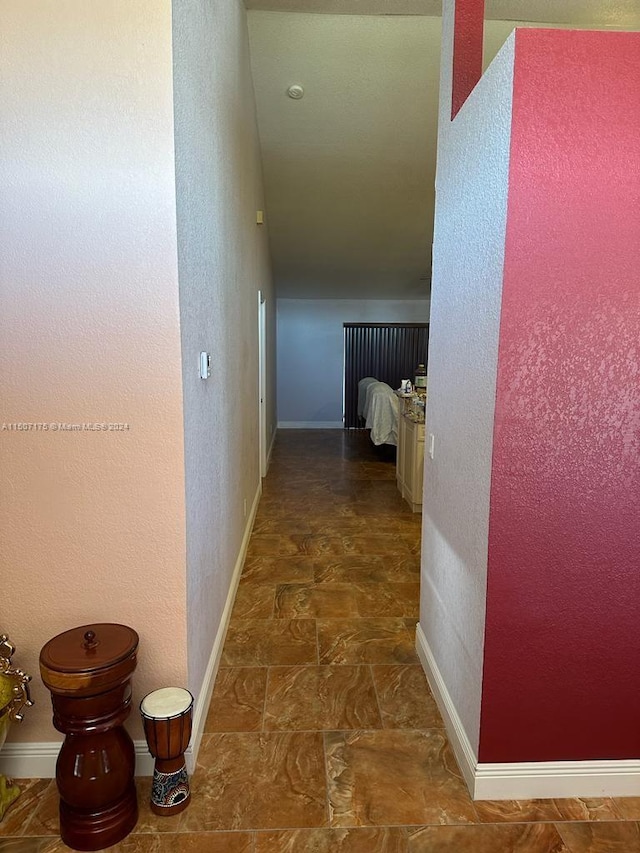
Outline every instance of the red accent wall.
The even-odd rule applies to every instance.
[[[506,250],[500,337],[490,515],[486,631],[479,758],[481,762],[640,758],[640,33],[517,30]]]
[[[452,106],[452,119],[454,118],[481,77],[482,73],[483,55],[484,17],[485,4],[484,0],[455,0],[453,57]]]

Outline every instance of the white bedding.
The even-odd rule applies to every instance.
[[[371,430],[370,439],[375,445],[388,444],[397,445],[399,401],[393,390],[386,383],[375,381],[366,385],[362,415],[365,419],[366,428]]]
[[[364,417],[364,408],[366,401],[366,394],[367,390],[370,385],[378,382],[378,380],[373,377],[366,377],[358,381],[358,390],[357,411],[358,417]]]

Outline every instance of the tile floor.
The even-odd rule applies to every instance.
[[[183,814],[162,820],[148,809],[149,780],[139,780],[141,815],[134,834],[112,850],[129,853],[445,853],[640,853],[640,797],[624,799],[471,802],[414,650],[414,629],[418,614],[420,517],[412,514],[395,489],[395,467],[386,452],[374,448],[364,433],[333,431],[287,431],[278,435],[236,600],[192,786],[193,802]],[[50,780],[33,780],[0,826],[0,853],[59,853],[67,848],[57,838],[57,792]]]

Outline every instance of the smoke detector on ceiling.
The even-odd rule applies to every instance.
[[[295,99],[302,99],[304,95],[304,90],[302,86],[297,84],[294,84],[287,89],[287,93],[290,98]]]

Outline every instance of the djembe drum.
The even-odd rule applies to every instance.
[[[154,813],[167,816],[177,814],[186,808],[190,800],[190,791],[184,753],[188,746],[191,734],[192,720],[193,697],[188,690],[181,688],[163,688],[150,693],[142,700],[140,707],[145,735],[151,755],[155,758],[155,762],[151,795],[151,808]]]

